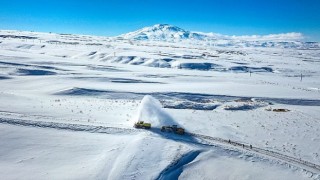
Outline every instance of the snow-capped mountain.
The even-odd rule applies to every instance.
[[[319,43],[315,42],[303,42],[304,37],[303,34],[294,32],[288,33],[274,34],[266,35],[234,36],[224,35],[216,33],[208,33],[188,31],[173,25],[165,24],[157,24],[150,27],[146,27],[136,31],[127,33],[122,35],[118,36],[118,38],[140,41],[161,41],[170,42],[189,41],[195,43],[204,43],[210,44],[214,46],[225,46],[248,47],[271,47],[294,48],[320,48]]]
[[[150,27],[146,27],[136,31],[127,33],[119,36],[125,39],[142,40],[149,40],[166,41],[170,41],[185,40],[190,39],[201,40],[212,39],[216,36],[218,36],[217,34],[209,33],[211,34],[199,33],[193,32],[185,30],[176,26],[174,26],[166,24],[157,24],[155,25]]]

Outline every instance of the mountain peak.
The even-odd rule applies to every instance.
[[[119,37],[122,37],[126,39],[143,40],[153,40],[172,41],[190,38],[190,32],[176,26],[171,25],[167,24],[157,24],[152,26],[143,28],[139,30],[125,34],[124,34]]]
[[[151,27],[148,27],[153,29],[154,30],[171,31],[178,32],[178,31],[182,32],[186,32],[185,30],[176,26],[171,25],[167,24],[157,24]]]
[[[162,41],[171,42],[175,42],[183,40],[205,40],[208,36],[212,36],[212,34],[210,35],[203,33],[199,33],[188,31],[185,30],[179,27],[167,24],[157,24],[152,26],[143,28],[139,30],[125,34],[119,36],[124,39],[143,40]]]

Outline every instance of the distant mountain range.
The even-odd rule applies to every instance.
[[[319,42],[303,42],[304,36],[300,33],[295,33],[273,34],[267,35],[237,36],[232,36],[224,35],[216,33],[208,33],[188,31],[178,27],[167,24],[157,24],[150,27],[146,27],[136,31],[127,33],[116,37],[118,38],[125,39],[136,41],[154,41],[175,42],[188,41],[195,44],[199,43],[203,44],[204,43],[214,46],[225,46],[248,47],[272,47],[295,48],[320,48]]]

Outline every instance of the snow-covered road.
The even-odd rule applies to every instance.
[[[33,127],[44,128],[50,128],[58,130],[78,131],[92,133],[117,134],[125,135],[136,134],[140,132],[147,131],[157,135],[159,134],[167,139],[177,141],[184,143],[191,144],[201,147],[219,146],[229,150],[230,148],[235,151],[240,150],[240,152],[247,151],[255,153],[255,156],[265,155],[269,158],[274,158],[285,163],[288,163],[288,165],[296,166],[306,171],[310,171],[310,173],[319,174],[320,172],[320,165],[309,162],[302,159],[298,159],[284,154],[257,147],[251,147],[248,143],[244,144],[231,140],[199,134],[188,132],[183,136],[174,134],[166,134],[166,132],[161,132],[159,128],[153,128],[150,130],[146,130],[127,128],[110,127],[89,125],[79,124],[61,123],[44,121],[38,120],[37,121],[21,119],[13,119],[4,117],[0,117],[0,123],[8,124],[13,125]],[[162,179],[163,173],[156,179]],[[199,152],[197,151],[194,153],[199,154]]]

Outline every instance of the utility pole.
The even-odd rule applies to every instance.
[[[303,74],[302,76],[302,72],[300,78],[301,76],[300,81],[301,82],[302,82]]]

